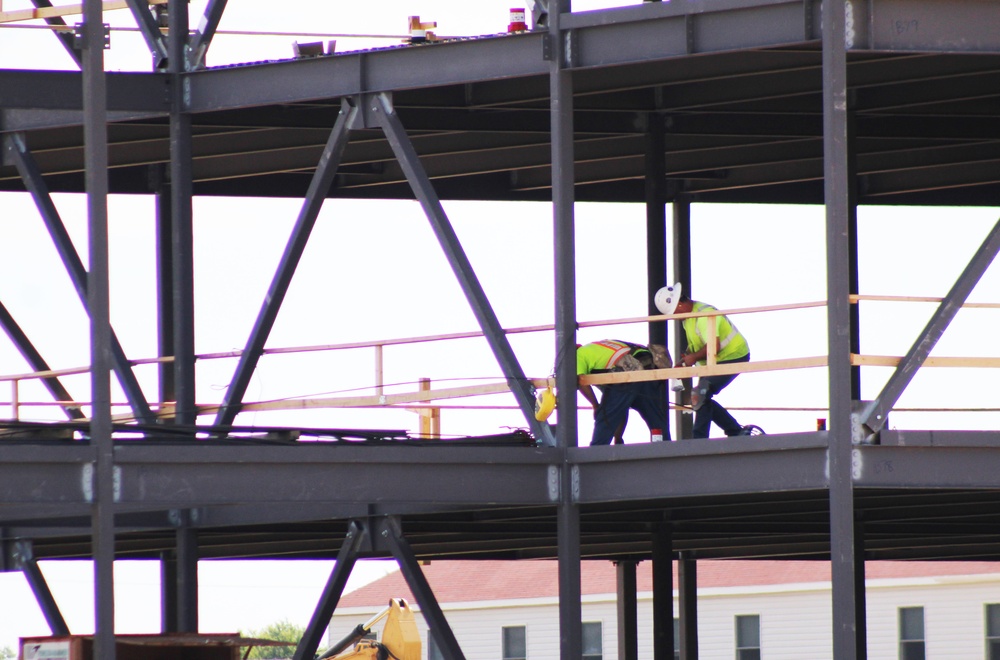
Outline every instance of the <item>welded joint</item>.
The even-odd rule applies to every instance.
[[[22,570],[34,561],[33,546],[31,540],[21,540],[14,543],[10,551],[11,562],[11,567],[16,570]]]
[[[348,125],[348,130],[371,129],[377,129],[382,127],[381,116],[389,116],[394,114],[393,98],[391,92],[382,92],[378,93],[369,93],[348,97],[342,100],[341,114],[346,114],[354,110],[355,114]]]
[[[201,515],[201,509],[170,509],[167,515],[168,521],[170,525],[176,528],[195,526],[200,523]]]

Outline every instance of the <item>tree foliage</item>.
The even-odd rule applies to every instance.
[[[305,626],[300,626],[292,623],[287,620],[281,620],[257,630],[239,631],[242,636],[269,640],[289,642],[297,645],[305,631]],[[282,659],[291,658],[294,654],[295,646],[256,646],[251,651],[247,659]]]
[[[0,660],[13,660],[17,658],[17,653],[9,646],[0,647]]]

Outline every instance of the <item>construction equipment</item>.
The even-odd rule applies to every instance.
[[[364,624],[360,624],[350,633],[339,642],[319,656],[317,660],[421,660],[421,644],[413,613],[404,599],[390,599],[389,605]],[[365,638],[371,633],[371,627],[385,618],[380,641]]]

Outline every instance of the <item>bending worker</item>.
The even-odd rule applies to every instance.
[[[590,445],[606,445],[623,431],[630,409],[636,410],[651,429],[661,430],[666,441],[670,441],[667,423],[667,397],[665,380],[646,381],[597,385],[602,394],[599,402],[591,385],[580,385],[579,390],[594,409],[594,428]],[[651,350],[644,346],[616,340],[604,340],[577,346],[577,375],[640,370],[655,367]]]
[[[687,342],[687,350],[676,363],[675,367],[686,367],[705,364],[707,356],[707,337],[710,323],[716,323],[716,355],[718,364],[750,361],[749,347],[745,338],[725,315],[685,318],[682,323]],[[734,380],[738,374],[701,376],[692,397],[692,406],[696,411],[692,434],[694,438],[708,438],[710,426],[713,422],[729,436],[750,435],[752,429],[743,426],[721,405],[713,398]],[[717,311],[715,307],[702,302],[694,301],[684,294],[680,282],[670,286],[661,288],[654,297],[654,302],[660,313],[667,314]]]

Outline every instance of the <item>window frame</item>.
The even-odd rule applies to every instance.
[[[918,660],[926,660],[926,631],[925,610],[923,606],[902,606],[897,609],[898,658],[901,660],[909,660],[912,658],[918,658]],[[905,613],[914,612],[919,611],[920,637],[904,637],[904,621]],[[919,647],[919,656],[912,655],[917,647]]]
[[[747,658],[761,658],[761,614],[743,614],[741,615],[735,615],[734,620],[735,651],[734,656],[736,660],[744,660]],[[752,640],[746,640],[742,639],[742,630],[741,621],[756,620],[756,645],[751,644]]]
[[[517,624],[515,625],[505,625],[501,626],[501,660],[527,660],[527,626],[523,624]],[[510,655],[507,646],[508,639],[506,632],[509,630],[520,630],[522,634],[522,638],[524,655]]]
[[[1000,603],[984,603],[984,640],[985,644],[984,657],[987,660],[1000,660]],[[997,623],[996,629],[992,629],[991,625],[995,619]],[[996,613],[995,616],[991,616],[992,611]],[[996,652],[993,652],[995,647]]]
[[[582,622],[582,634],[584,639],[581,642],[581,651],[583,660],[603,660],[603,645],[604,641],[603,630],[603,621],[590,621],[588,622]],[[585,630],[587,626],[597,626],[599,631],[598,639],[599,643],[599,651],[596,653],[588,653],[585,647],[586,635]]]

